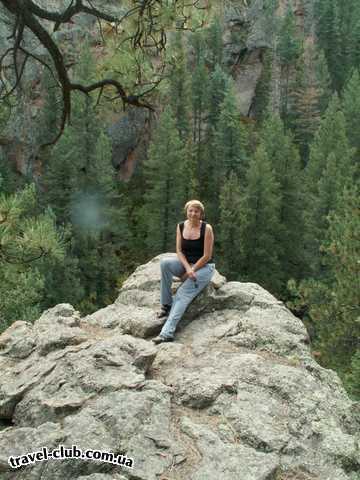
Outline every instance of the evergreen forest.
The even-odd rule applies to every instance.
[[[220,1],[191,29],[169,29],[163,56],[165,68],[158,83],[154,67],[156,52],[132,52],[117,41],[117,32],[107,31],[106,46],[99,54],[98,41],[84,30],[70,74],[77,82],[94,83],[107,71],[119,76],[127,87],[136,85],[139,63],[146,83],[155,86],[151,93],[151,109],[99,101],[99,92],[71,91],[71,120],[55,143],[50,143],[61,125],[61,93],[55,77],[44,67],[39,68],[40,108],[28,127],[35,154],[26,171],[20,174],[7,152],[4,139],[15,126],[25,94],[19,87],[0,98],[0,332],[17,320],[34,321],[42,311],[59,303],[70,303],[85,316],[115,301],[118,289],[135,268],[161,253],[175,251],[175,225],[184,218],[183,206],[188,199],[201,199],[215,234],[214,254],[217,270],[229,280],[258,283],[282,301],[307,325],[313,353],[322,366],[336,370],[352,398],[360,399],[360,206],[359,197],[360,121],[360,4],[358,0],[316,0],[302,4],[312,3],[314,20],[300,25],[292,2],[283,2],[283,15],[278,15],[279,1],[263,0],[264,29],[269,46],[261,48],[262,69],[250,110],[245,113],[240,109],[236,62],[230,60],[224,39],[229,37],[225,8]],[[142,111],[148,126],[142,155],[138,155],[130,178],[121,178],[113,163],[113,146],[109,133],[110,124],[130,110]],[[231,43],[246,44],[246,24],[243,29],[231,30]],[[253,3],[234,1],[235,8]],[[239,53],[240,69],[245,47]]]

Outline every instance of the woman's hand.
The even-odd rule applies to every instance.
[[[181,276],[181,281],[183,282],[188,278],[192,279],[194,281],[198,280],[197,279],[196,275],[193,269],[189,269],[188,271]]]
[[[196,281],[197,279],[195,272],[192,268],[188,274],[188,278],[192,279],[192,280]]]
[[[187,272],[183,274],[180,279],[181,279],[181,282],[184,282],[188,277],[188,276]]]

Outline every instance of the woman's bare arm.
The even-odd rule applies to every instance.
[[[202,257],[193,265],[193,271],[199,270],[201,268],[211,259],[212,255],[214,241],[214,237],[213,230],[211,226],[212,225],[207,224],[206,226],[204,244],[204,253]]]
[[[187,273],[191,272],[192,268],[188,262],[185,256],[182,252],[181,247],[181,234],[179,225],[177,226],[176,239],[176,251],[178,259],[180,260],[184,267]]]

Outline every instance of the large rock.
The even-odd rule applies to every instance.
[[[115,303],[82,319],[71,305],[63,304],[46,311],[35,323],[17,322],[0,336],[0,420],[3,428],[0,433],[0,480],[62,480],[66,478],[77,480],[142,480],[173,479],[208,480],[220,478],[227,480],[354,480],[360,467],[359,441],[360,406],[348,398],[336,374],[319,366],[310,355],[307,333],[302,323],[279,301],[257,284],[228,282],[216,272],[211,283],[191,305],[181,322],[175,342],[155,346],[147,339],[162,327],[156,316],[159,301],[161,255],[136,270],[124,284]],[[49,460],[28,465],[16,471],[10,468],[7,458],[35,451],[46,445],[50,451],[59,444],[126,455],[135,461],[132,469],[104,462],[79,459]],[[175,291],[180,282],[173,282]]]

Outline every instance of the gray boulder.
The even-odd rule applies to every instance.
[[[193,302],[180,323],[175,342],[154,346],[149,337],[159,331],[161,324],[156,315],[159,303],[160,261],[166,254],[157,257],[137,269],[123,285],[114,304],[83,318],[68,304],[59,305],[45,312],[35,323],[17,322],[0,336],[0,422],[0,478],[6,480],[61,480],[65,479],[90,480],[222,479],[261,480],[353,480],[360,467],[360,405],[349,399],[336,373],[319,366],[312,357],[306,328],[282,303],[257,284],[229,282],[217,272],[210,284]],[[89,449],[126,456],[134,461],[133,468],[81,458],[40,461],[13,470],[7,460],[45,447],[51,450],[62,444],[66,447],[75,445],[83,451]]]

